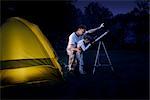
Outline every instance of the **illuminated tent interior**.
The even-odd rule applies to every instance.
[[[0,66],[1,64],[0,74],[1,86],[5,86],[14,85],[22,83],[22,84],[46,81],[51,81],[49,82],[53,83],[61,81],[62,77],[61,67],[57,60],[56,54],[54,50],[51,45],[38,27],[38,26],[32,23],[31,23],[24,19],[17,17],[13,17],[9,19],[1,26],[0,39]]]

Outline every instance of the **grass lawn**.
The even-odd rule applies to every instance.
[[[148,99],[149,95],[149,58],[148,53],[144,52],[134,51],[108,51],[109,54],[115,71],[113,73],[109,67],[105,68],[107,67],[96,68],[96,71],[94,75],[91,74],[90,70],[92,70],[91,66],[95,63],[94,62],[96,51],[89,51],[85,53],[85,57],[84,57],[86,68],[89,74],[85,76],[74,75],[72,74],[68,74],[66,70],[63,65],[64,76],[65,80],[61,85],[59,84],[53,87],[50,87],[49,83],[39,84],[35,86],[29,85],[31,86],[19,86],[8,88],[3,88],[1,92],[2,94],[2,98],[34,98],[38,99],[49,98],[55,98],[62,99],[60,98],[67,99],[65,98],[76,99],[81,98],[90,99],[106,99],[117,99],[115,98],[122,99]],[[64,51],[59,51],[57,52],[59,59],[60,63],[67,63],[67,59],[66,52]],[[103,51],[101,55],[102,62],[107,62]]]

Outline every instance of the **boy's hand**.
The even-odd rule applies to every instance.
[[[95,42],[94,41],[90,43],[91,45],[92,46],[93,46]]]
[[[94,42],[91,42],[91,46],[92,45],[96,42],[92,41]]]

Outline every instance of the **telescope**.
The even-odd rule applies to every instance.
[[[93,44],[98,41],[106,35],[109,31],[108,30],[105,32],[97,38],[91,43],[86,46],[86,48],[82,48],[83,51],[87,50],[91,45],[92,44]]]
[[[108,34],[109,30],[108,30],[105,32],[93,41],[93,43],[97,42],[98,41],[102,38],[107,34]]]

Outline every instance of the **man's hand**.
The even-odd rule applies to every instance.
[[[81,53],[81,49],[80,48],[76,48],[76,52]]]
[[[100,26],[100,28],[104,27],[104,23],[103,22]]]
[[[104,23],[102,23],[99,27],[99,29],[103,27],[104,27]]]

